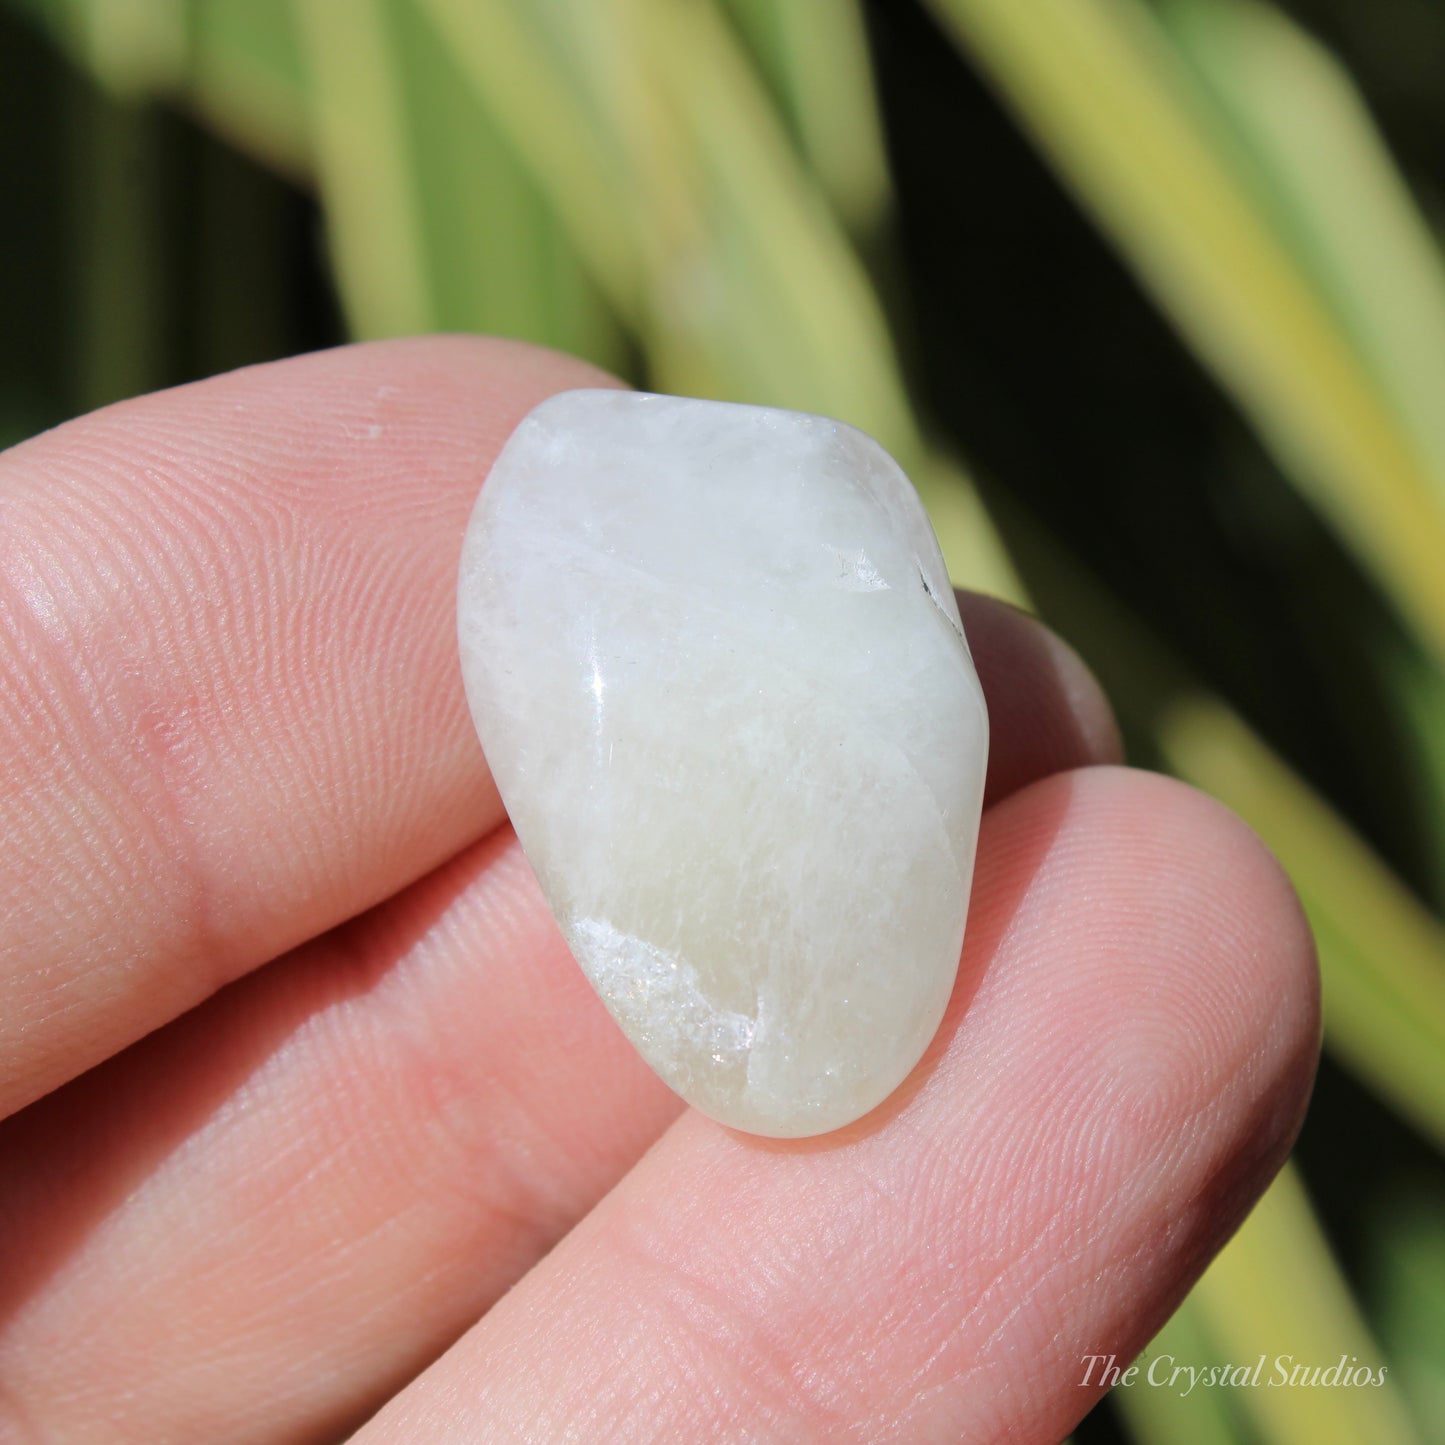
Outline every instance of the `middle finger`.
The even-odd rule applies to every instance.
[[[500,831],[389,903],[293,953],[0,1128],[0,1318],[0,1378],[37,1433],[88,1439],[290,1439],[346,1426],[436,1356],[614,1184],[682,1108],[626,1044],[566,951],[510,830]],[[964,598],[964,615],[995,723],[990,798],[1061,766],[1108,759],[1117,747],[1105,703],[1080,663],[1036,622],[986,599]]]

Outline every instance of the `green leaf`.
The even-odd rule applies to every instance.
[[[1445,1196],[1436,1180],[1428,1187],[1424,1180],[1398,1188],[1377,1208],[1371,1221],[1372,1301],[1380,1321],[1380,1336],[1390,1352],[1403,1392],[1428,1439],[1445,1441]]]
[[[621,181],[609,149],[578,95],[577,87],[537,29],[534,12],[509,0],[416,0],[419,8],[434,24],[494,122],[553,209],[597,284],[622,317],[636,321],[643,289],[634,224],[617,204]]]
[[[1431,855],[1426,859],[1434,889],[1430,899],[1437,912],[1445,905],[1445,674],[1430,665],[1430,660],[1411,647],[1396,646],[1385,653],[1391,697],[1399,710],[1414,751],[1407,761],[1418,799],[1417,812],[1430,830]]]
[[[1438,488],[1414,442],[1332,310],[1255,201],[1247,181],[1232,167],[1225,122],[1148,10],[1136,0],[930,0],[931,6],[988,73],[1052,162],[1130,261],[1141,280],[1238,402],[1294,481],[1362,560],[1438,660],[1445,661],[1445,513]]]
[[[328,230],[342,297],[352,331],[359,337],[402,335],[434,329],[437,308],[426,263],[416,177],[409,160],[411,146],[395,52],[393,0],[294,0],[296,21],[306,60],[313,150],[328,221]]]
[[[55,38],[116,98],[131,99],[176,86],[184,72],[187,48],[187,0],[28,0],[25,8],[46,24]]]
[[[926,447],[902,381],[889,329],[875,292],[837,217],[798,156],[776,108],[714,4],[650,0],[553,0],[527,5],[499,0],[420,0],[605,293],[642,341],[651,384],[668,390],[791,407],[838,417],[871,432],[898,457],[944,520],[941,530],[950,566],[975,583],[1018,592],[1001,545],[959,472]]]
[[[70,90],[67,200],[74,324],[73,343],[74,409],[83,412],[166,384],[165,345],[171,301],[160,199],[164,187],[159,117],[150,105],[76,85]]]
[[[204,120],[239,147],[295,181],[310,181],[311,161],[308,143],[306,64],[294,21],[292,0],[191,0],[191,46],[183,98]]]
[[[1233,1399],[1270,1445],[1354,1445],[1375,1441],[1409,1445],[1419,1439],[1383,1352],[1370,1335],[1316,1221],[1297,1172],[1287,1165],[1237,1234],[1205,1272],[1190,1298],[1222,1361],[1262,1364],[1260,1383],[1232,1390]],[[1297,1367],[1329,1369],[1342,1363],[1346,1370],[1387,1370],[1380,1383],[1350,1385],[1310,1384],[1292,1374]]]
[[[1167,1384],[1173,1369],[1180,1365],[1206,1366],[1216,1361],[1217,1353],[1202,1323],[1198,1304],[1188,1297],[1138,1359],[1139,1372],[1130,1385],[1116,1385],[1109,1398],[1119,1412],[1129,1434],[1140,1445],[1172,1445],[1183,1440],[1192,1445],[1248,1445],[1250,1436],[1242,1426],[1234,1398],[1237,1392],[1229,1388],[1198,1388],[1185,1392],[1185,1387]]]
[[[1278,210],[1281,236],[1315,277],[1382,391],[1391,401],[1445,497],[1445,269],[1438,244],[1409,192],[1355,85],[1332,56],[1279,10],[1258,0],[1170,0],[1162,13],[1235,129],[1254,167],[1256,204]]]
[[[1230,805],[1258,831],[1283,861],[1304,904],[1321,950],[1326,1038],[1333,1050],[1416,1126],[1445,1148],[1445,926],[1413,897],[1360,838],[1234,715],[1218,702],[1200,697],[1177,701],[1163,715],[1159,736],[1166,755],[1179,774]]]
[[[739,25],[779,101],[806,160],[847,230],[866,240],[873,235],[891,205],[890,184],[863,17],[855,0],[727,0],[727,8]]]
[[[497,127],[433,25],[409,6],[397,8],[393,29],[411,171],[418,202],[426,266],[435,300],[435,324],[443,329],[497,334],[552,346],[614,369],[626,362],[619,325],[587,275],[553,211]]]

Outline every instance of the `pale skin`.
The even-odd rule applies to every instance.
[[[314,1441],[361,1429],[361,1441],[1058,1440],[1091,1405],[1083,1358],[1137,1353],[1270,1180],[1299,1128],[1318,1052],[1318,994],[1311,938],[1283,872],[1243,823],[1184,785],[1123,767],[1109,707],[1079,659],[1033,620],[978,596],[960,598],[994,721],[988,800],[959,985],[939,1038],[901,1091],[861,1123],[812,1142],[751,1139],[685,1110],[632,1053],[568,956],[506,822],[461,698],[453,628],[454,574],[465,519],[490,461],[522,414],[553,391],[607,382],[579,361],[505,342],[442,338],[358,347],[258,368],[110,408],[0,456],[0,1156],[0,1441]]]

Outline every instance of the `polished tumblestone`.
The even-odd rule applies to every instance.
[[[572,952],[617,1021],[654,1070],[691,1104],[730,1126],[779,1137],[824,1133],[856,1119],[887,1097],[917,1062],[937,1028],[956,974],[972,873],[987,753],[987,714],[938,547],[912,485],[872,439],[836,421],[783,411],[607,390],[556,395],[526,417],[496,461],[467,530],[460,573],[459,627],[465,687],[488,761],[519,838]]]

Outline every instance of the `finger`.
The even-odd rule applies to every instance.
[[[626,1043],[566,952],[510,831],[503,829],[393,900],[228,989],[222,996],[0,1127],[0,1369],[11,1410],[24,1409],[35,1434],[88,1439],[306,1439],[344,1426],[436,1356],[609,1190],[681,1108]],[[1020,710],[1013,689],[1043,701],[1055,669],[1034,677],[1034,652],[1021,647],[1016,667],[1002,665],[1009,628],[1039,626],[999,604],[970,600],[998,665],[986,668],[990,707],[1002,717]],[[1003,737],[993,756],[1021,778],[1030,766]],[[1036,749],[1039,766],[1060,748]]]
[[[454,582],[464,521],[491,459],[522,414],[553,391],[608,381],[583,363],[516,343],[438,338],[351,348],[265,366],[109,408],[0,456],[0,906],[0,1116],[117,1050],[251,967],[392,893],[495,825],[502,815],[464,709],[455,656]]]
[[[383,906],[244,979],[161,1032],[0,1125],[0,1440],[10,1419],[24,1420],[20,1438],[213,1442],[334,1438],[435,1356],[613,1185],[682,1108],[621,1035],[565,949],[510,829],[502,828]]]
[[[1118,727],[1102,688],[1075,651],[1038,619],[996,599],[961,591],[956,593],[973,659],[988,703],[991,747],[984,802],[987,807],[1038,778],[1080,766],[1123,761],[1123,750]]]
[[[1143,1346],[1282,1161],[1302,1116],[1319,1041],[1311,940],[1286,881],[1251,833],[1203,797],[1151,776],[1097,768],[1059,776],[1016,795],[987,816],[962,986],[932,1055],[891,1102],[839,1136],[804,1142],[752,1140],[688,1113],[593,1212],[443,1359],[372,1421],[359,1440],[833,1438],[1057,1440],[1098,1393],[1079,1384],[1085,1355],[1132,1356]]]

